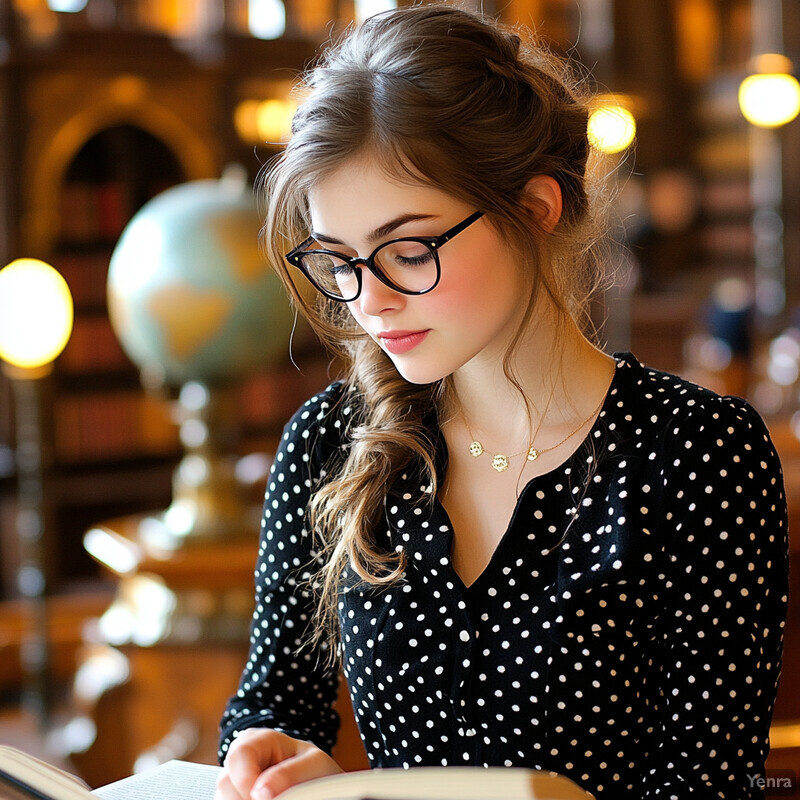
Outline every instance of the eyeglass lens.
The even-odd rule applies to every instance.
[[[437,267],[436,258],[431,248],[426,243],[410,240],[400,240],[384,244],[372,254],[372,265],[397,288],[413,293],[420,293],[431,289],[437,281]],[[357,296],[359,289],[359,280],[355,268],[343,259],[329,253],[309,252],[302,256],[303,264],[312,280],[326,293],[348,300]]]

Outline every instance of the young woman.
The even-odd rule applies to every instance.
[[[768,746],[768,730],[779,670],[786,597],[786,519],[780,465],[763,423],[745,401],[711,392],[641,365],[629,354],[605,355],[585,333],[599,272],[597,208],[586,131],[588,97],[560,60],[494,23],[446,5],[425,5],[377,15],[356,28],[307,75],[310,92],[295,117],[291,141],[268,173],[265,242],[296,302],[347,363],[347,375],[309,400],[286,426],[268,486],[259,549],[250,657],[222,722],[220,798],[270,798],[291,784],[340,770],[329,754],[338,726],[332,706],[342,668],[368,757],[373,766],[511,765],[560,771],[600,798],[754,798]],[[315,289],[316,304],[300,286],[308,279]]]

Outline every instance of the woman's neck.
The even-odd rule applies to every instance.
[[[590,343],[570,319],[557,324],[548,324],[546,317],[540,317],[519,343],[510,367],[518,386],[508,379],[500,361],[477,361],[466,366],[452,377],[455,400],[449,417],[457,427],[462,422],[472,435],[485,437],[497,447],[512,447],[539,437],[547,438],[548,429],[555,434],[590,414],[604,397],[614,371],[614,361]]]

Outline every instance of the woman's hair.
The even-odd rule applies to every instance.
[[[405,7],[373,16],[347,33],[305,76],[306,96],[294,117],[289,145],[265,170],[266,220],[262,233],[269,260],[277,267],[295,302],[322,340],[345,361],[350,406],[359,410],[342,464],[316,489],[310,508],[311,522],[321,539],[325,560],[320,623],[334,630],[338,586],[345,569],[372,584],[392,583],[406,566],[402,552],[386,552],[375,541],[374,532],[381,525],[387,488],[405,469],[417,467],[436,496],[434,448],[423,422],[432,409],[442,410],[450,389],[448,378],[429,385],[412,385],[402,378],[381,348],[357,326],[345,305],[317,296],[315,306],[296,286],[282,254],[310,234],[308,195],[315,184],[356,158],[369,157],[395,179],[430,185],[480,210],[512,248],[530,284],[525,315],[503,366],[514,384],[511,356],[541,292],[547,293],[558,311],[588,330],[590,301],[601,280],[600,260],[596,254],[599,228],[587,181],[589,96],[584,79],[527,32],[518,31],[450,5],[434,4]],[[559,182],[564,209],[554,230],[546,230],[524,190],[530,179],[543,174]]]

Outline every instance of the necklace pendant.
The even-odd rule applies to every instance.
[[[493,457],[491,465],[499,474],[507,470],[509,466],[509,461],[508,457],[502,454],[498,454]]]
[[[469,446],[469,451],[472,456],[476,458],[483,454],[484,450],[483,445],[478,441],[474,439]]]
[[[539,457],[540,453],[536,448],[530,447],[527,453],[527,460],[531,461],[535,461]]]

